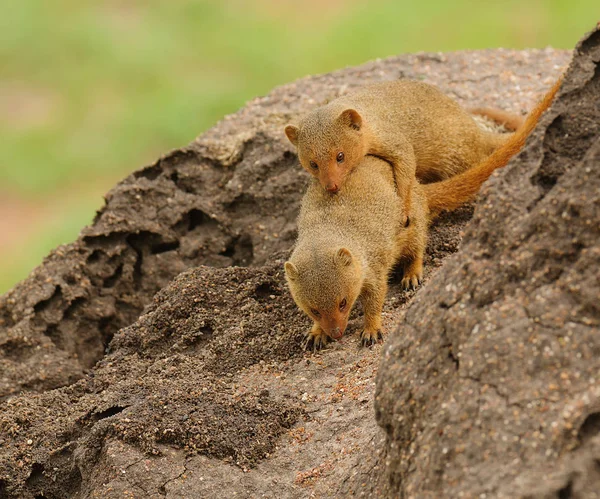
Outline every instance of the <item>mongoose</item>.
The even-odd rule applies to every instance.
[[[397,80],[367,85],[314,110],[302,119],[298,126],[288,124],[284,129],[288,138],[297,148],[300,163],[310,174],[318,179],[323,188],[332,193],[339,192],[347,177],[367,154],[382,158],[392,165],[397,191],[402,200],[406,222],[410,211],[412,187],[415,178],[427,182],[442,180],[461,172],[477,164],[505,142],[510,136],[483,130],[466,110],[436,87],[422,82],[407,80]],[[493,114],[493,110],[481,108],[474,112],[507,122],[508,113]]]
[[[344,190],[338,196],[331,196],[313,179],[303,199],[298,221],[298,240],[289,261],[285,263],[286,279],[295,302],[315,323],[307,336],[306,348],[321,349],[329,340],[341,338],[346,328],[350,312],[357,298],[361,298],[364,308],[364,328],[360,336],[362,345],[371,345],[381,338],[381,313],[387,290],[388,274],[397,261],[404,261],[403,288],[416,287],[422,278],[423,259],[429,223],[443,210],[452,210],[474,198],[483,182],[498,168],[503,167],[522,147],[544,110],[548,108],[561,83],[560,79],[528,116],[522,127],[491,155],[476,166],[449,179],[424,185],[415,181],[411,185],[413,204],[410,224],[406,227],[400,224],[403,200],[396,194],[392,171],[388,163],[372,156],[363,158],[353,174],[347,178]]]
[[[515,131],[523,125],[525,118],[512,113],[497,109],[484,107],[479,108],[471,108],[468,110],[469,114],[483,116],[503,126],[510,131]]]

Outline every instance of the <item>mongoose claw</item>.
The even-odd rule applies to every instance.
[[[422,276],[420,275],[413,275],[411,276],[407,276],[403,278],[401,282],[401,286],[403,290],[413,290],[417,288],[422,282]]]
[[[361,334],[361,345],[365,347],[369,347],[375,344],[379,341],[383,341],[383,336],[381,330],[377,330],[376,332],[371,332],[364,330]]]
[[[304,346],[304,350],[307,351],[311,350],[314,352],[318,351],[325,347],[329,341],[329,337],[323,333],[315,333],[311,331],[306,335],[306,340]]]

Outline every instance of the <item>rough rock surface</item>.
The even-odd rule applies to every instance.
[[[543,119],[520,156],[486,185],[472,220],[465,233],[459,253],[449,258],[413,301],[398,328],[385,345],[376,392],[377,419],[387,433],[385,470],[393,494],[403,497],[503,497],[569,498],[600,497],[600,30],[579,44],[558,98]]]
[[[563,470],[552,452],[565,454],[574,437],[561,433],[561,440],[523,449],[521,465],[510,464],[507,426],[520,437],[519,427],[505,412],[481,416],[478,432],[495,425],[489,458],[500,470],[484,466],[487,449],[470,448],[460,453],[443,439],[479,439],[461,418],[468,402],[480,410],[494,403],[503,412],[515,395],[521,421],[539,421],[538,433],[548,439],[570,422],[582,441],[569,473],[577,477],[577,466],[592,466],[587,458],[599,420],[589,408],[597,394],[580,389],[591,375],[572,358],[567,381],[550,369],[564,343],[587,359],[596,355],[594,338],[585,339],[579,331],[592,331],[597,315],[592,257],[598,258],[596,223],[583,235],[577,230],[582,219],[595,222],[591,172],[585,179],[579,165],[595,161],[590,146],[598,120],[565,141],[562,127],[580,123],[576,106],[586,94],[584,110],[592,120],[594,86],[589,86],[590,56],[599,44],[593,37],[576,61],[569,84],[575,93],[561,97],[562,117],[542,145],[530,146],[519,162],[497,176],[468,231],[468,242],[446,269],[445,258],[456,251],[474,206],[444,216],[433,226],[426,261],[426,283],[417,294],[401,292],[395,275],[383,314],[388,332],[404,316],[402,327],[385,348],[385,368],[392,376],[380,376],[378,416],[388,436],[375,424],[373,406],[374,380],[383,346],[360,350],[353,334],[319,354],[304,354],[299,341],[310,324],[296,309],[285,288],[281,267],[295,238],[295,219],[306,180],[281,127],[303,112],[359,84],[404,76],[432,82],[467,106],[491,105],[522,113],[553,83],[571,54],[554,50],[511,51],[503,50],[401,56],[299,81],[253,101],[187,146],[132,174],[107,194],[105,206],[74,243],[57,248],[29,277],[0,299],[0,497],[335,497],[347,495],[408,496],[417,490],[439,496],[440,486],[465,490],[515,490],[514,471],[525,488],[536,482],[533,464]],[[518,356],[507,368],[505,354],[518,346],[493,341],[494,325],[504,320],[494,304],[503,297],[520,303],[524,323],[531,313],[532,335],[561,316],[573,333],[554,331],[554,343],[539,335],[522,347],[540,352],[529,375]],[[531,217],[545,206],[549,215],[570,204],[576,179],[580,184],[567,225],[581,240],[570,244],[558,217]],[[557,387],[547,399],[548,408],[525,405],[538,392],[540,401],[551,380]],[[550,149],[544,168],[531,166],[523,159]],[[504,393],[500,379],[513,371],[522,383]],[[561,401],[569,401],[569,420],[555,418]],[[475,309],[460,317],[461,300]],[[466,261],[474,267],[468,274],[457,270]],[[556,197],[568,175],[575,179]],[[585,487],[575,477],[565,487]],[[510,211],[512,223],[498,223]],[[502,372],[490,371],[490,357]],[[480,321],[480,335],[477,340],[474,320]],[[357,309],[351,333],[362,313]],[[513,236],[514,247],[501,242]]]

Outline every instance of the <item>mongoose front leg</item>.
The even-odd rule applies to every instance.
[[[403,264],[404,275],[401,284],[402,289],[406,290],[411,289],[416,289],[422,281],[423,275],[423,262],[427,241],[427,232],[428,226],[425,213],[421,210],[418,210],[423,206],[416,204],[413,210],[414,218],[409,227],[399,232],[397,241],[397,245]],[[418,203],[421,198],[417,195],[415,199]]]
[[[325,334],[319,325],[315,322],[313,326],[306,336],[306,341],[304,345],[304,350],[313,350],[313,352],[317,351],[325,347],[330,340],[329,336]]]
[[[366,285],[363,291],[362,297],[365,321],[364,329],[361,333],[361,344],[364,346],[370,346],[383,339],[382,330],[382,318],[381,316],[384,302],[387,291],[387,278],[382,278],[372,285]]]
[[[393,171],[397,194],[403,201],[403,214],[402,225],[406,226],[410,224],[410,217],[412,202],[412,195],[413,184],[416,180],[416,159],[412,145],[402,136],[396,137],[385,137],[373,143],[368,153],[379,157],[391,163]]]

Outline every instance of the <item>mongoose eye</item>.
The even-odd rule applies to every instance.
[[[345,157],[343,152],[339,152],[337,155],[337,159],[336,157],[338,163],[342,163],[344,161]]]
[[[314,161],[310,161],[310,167],[315,170],[318,170],[318,166]]]
[[[340,311],[344,311],[345,310],[347,305],[347,301],[345,297],[339,304],[339,309]]]
[[[319,317],[320,317],[320,313],[319,311],[315,309],[311,309],[311,312],[314,316]]]

